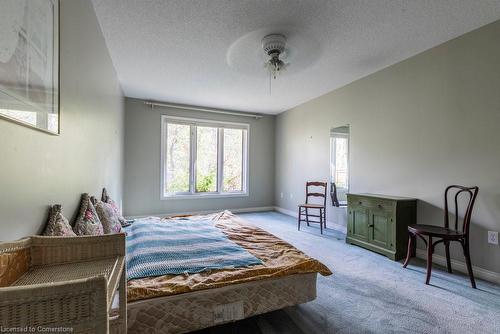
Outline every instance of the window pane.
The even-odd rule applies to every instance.
[[[347,171],[348,163],[348,142],[347,138],[336,137],[334,141],[335,147],[335,152],[334,181],[339,188],[347,188],[348,182],[348,169]]]
[[[242,178],[243,168],[243,130],[239,129],[224,129],[224,146],[223,169],[224,173],[223,182],[223,190],[226,192],[243,191],[243,182]]]
[[[217,160],[218,162],[217,146],[218,142],[217,137],[218,129],[213,127],[205,127],[197,126],[197,148],[196,171],[196,192],[213,192],[217,191]]]
[[[189,192],[190,156],[190,125],[173,124],[168,123],[167,128],[166,167],[166,193],[183,192]]]

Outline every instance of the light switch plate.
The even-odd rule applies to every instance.
[[[499,243],[498,236],[498,232],[494,231],[488,231],[488,243],[498,245]]]

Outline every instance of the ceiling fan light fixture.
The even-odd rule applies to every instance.
[[[284,69],[286,65],[280,57],[284,53],[286,45],[286,37],[281,34],[271,34],[265,36],[262,40],[262,47],[269,59],[265,64],[269,71],[270,79],[269,88],[271,92],[271,78],[276,79],[282,69]]]
[[[272,34],[265,36],[262,40],[262,47],[265,53],[270,56],[274,54],[278,54],[278,55],[284,52],[285,50],[286,42],[286,38],[284,35],[280,34]]]

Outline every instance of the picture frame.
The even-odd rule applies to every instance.
[[[2,0],[0,6],[0,118],[25,126],[54,135],[60,135],[60,96],[59,92],[60,74],[59,49],[60,38],[59,31],[59,0]]]

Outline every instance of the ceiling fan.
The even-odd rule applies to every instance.
[[[281,34],[270,34],[265,36],[262,40],[262,47],[265,53],[269,58],[265,65],[269,73],[269,89],[271,94],[271,89],[272,79],[276,79],[282,71],[287,68],[289,64],[284,62],[283,59],[286,54],[286,37]]]

